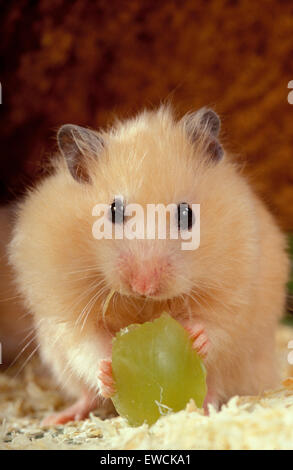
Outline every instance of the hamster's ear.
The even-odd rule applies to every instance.
[[[182,119],[183,124],[190,138],[195,142],[199,137],[202,134],[210,135],[212,137],[217,138],[219,134],[221,125],[220,119],[218,115],[211,109],[204,107],[195,112],[187,113]]]
[[[73,178],[79,182],[89,182],[90,179],[87,168],[87,158],[91,157],[95,157],[104,149],[104,143],[102,138],[98,133],[86,128],[71,124],[65,124],[59,129],[57,135],[57,140],[59,148],[67,163],[68,168]]]
[[[223,157],[224,153],[223,149],[218,139],[219,133],[220,133],[221,123],[219,116],[212,109],[204,107],[195,112],[189,113],[182,118],[182,122],[185,130],[192,143],[201,144],[215,161],[219,160]]]

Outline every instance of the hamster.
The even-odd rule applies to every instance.
[[[21,300],[15,291],[13,272],[8,262],[7,253],[7,246],[10,240],[13,222],[13,207],[8,205],[0,207],[0,229],[1,233],[0,242],[0,354],[0,366],[3,368],[8,366],[16,359],[17,355],[21,353],[22,358],[26,355],[31,353],[35,347],[34,340],[34,335],[32,319],[29,313],[25,311]]]
[[[60,127],[57,136],[59,151],[54,172],[30,191],[18,207],[13,237],[9,247],[10,262],[15,272],[18,288],[34,318],[42,358],[50,368],[63,390],[77,401],[71,407],[45,419],[47,425],[82,419],[116,391],[111,366],[111,343],[114,333],[128,325],[152,320],[166,310],[189,331],[194,347],[203,358],[207,371],[208,394],[204,404],[218,407],[234,395],[258,394],[278,384],[278,372],[275,357],[275,332],[284,307],[288,265],[285,239],[268,211],[250,187],[233,158],[224,149],[219,139],[220,119],[212,109],[204,108],[176,120],[170,107],[165,106],[153,111],[144,111],[133,118],[117,123],[108,131],[95,131],[70,124]],[[107,205],[109,223],[115,225],[120,211],[120,224],[125,223],[123,210],[115,198],[118,194],[127,203],[138,203],[145,209],[148,204],[187,204],[188,208],[188,231],[192,216],[192,204],[200,204],[200,246],[194,250],[181,250],[181,239],[95,239],[92,230],[94,221],[93,208],[99,203]],[[115,291],[105,313],[102,308],[111,291]],[[177,226],[178,215],[169,222]]]

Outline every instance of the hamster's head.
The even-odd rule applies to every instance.
[[[224,151],[219,141],[220,119],[214,111],[204,108],[186,115],[179,121],[175,120],[170,110],[164,107],[155,112],[144,112],[133,119],[116,124],[109,132],[97,132],[69,124],[61,127],[58,133],[58,144],[67,164],[66,170],[79,200],[79,219],[88,220],[88,236],[85,244],[88,265],[96,267],[107,287],[123,295],[146,298],[159,301],[182,296],[191,292],[195,284],[202,285],[211,277],[211,272],[217,262],[219,233],[215,226],[219,213],[224,215],[225,201],[225,189],[229,164],[224,157]]]

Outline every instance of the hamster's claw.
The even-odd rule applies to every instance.
[[[50,415],[43,420],[42,425],[45,426],[51,426],[55,425],[64,424],[71,421],[79,421],[87,418],[90,412],[96,409],[100,403],[100,399],[99,398],[88,393],[84,393],[79,400],[78,400],[71,406],[57,413]]]
[[[105,359],[101,361],[100,365],[100,369],[98,377],[100,384],[100,391],[101,395],[105,398],[109,398],[114,395],[116,391],[115,388],[115,383],[112,372],[112,361],[109,359]]]
[[[205,329],[202,323],[198,323],[191,320],[182,321],[182,325],[189,334],[191,339],[193,343],[193,347],[197,352],[201,358],[205,358],[207,356],[209,348],[209,340]]]

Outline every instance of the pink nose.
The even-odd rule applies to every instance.
[[[152,296],[161,295],[165,289],[165,285],[170,269],[170,261],[166,258],[159,258],[151,257],[142,261],[138,262],[134,256],[122,255],[120,259],[119,266],[121,272],[121,276],[127,287],[131,289],[133,293],[148,296]]]
[[[159,293],[159,285],[160,281],[158,277],[155,273],[151,273],[148,275],[138,275],[133,278],[131,282],[131,287],[133,291],[134,292],[141,295],[155,295]]]

